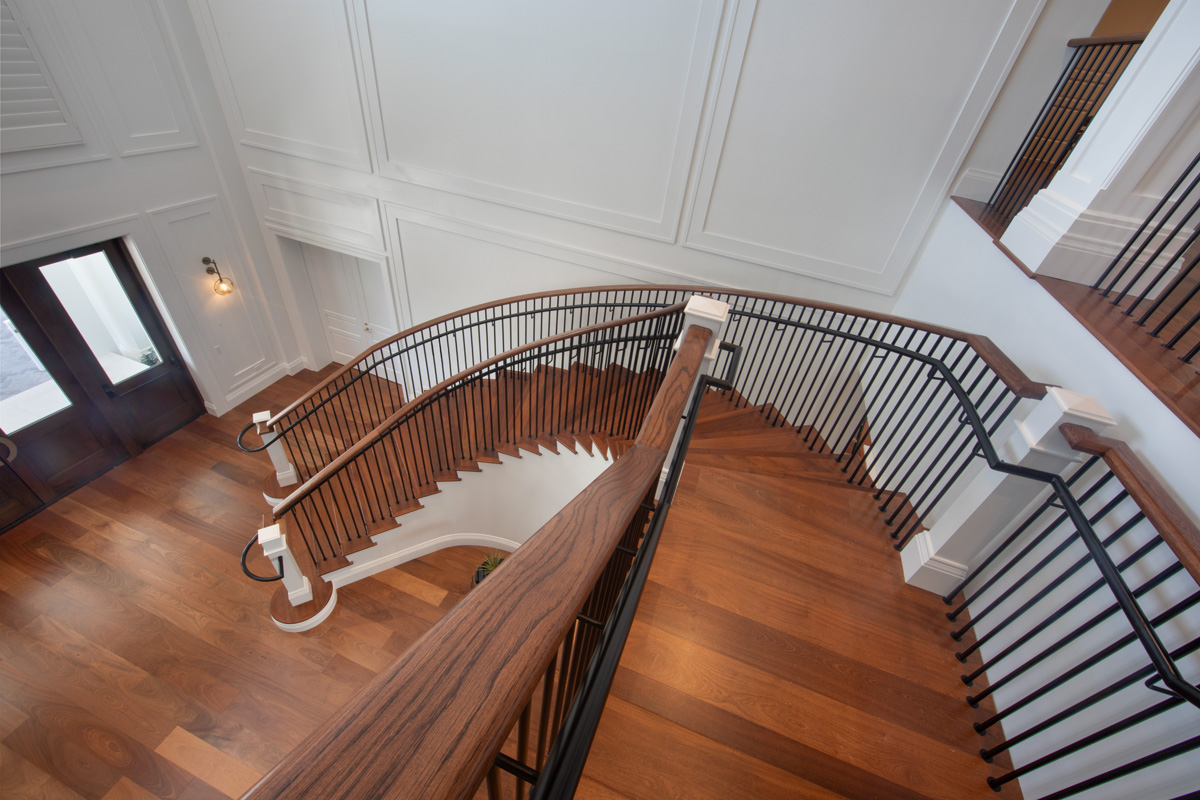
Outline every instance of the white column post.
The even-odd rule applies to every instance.
[[[313,591],[309,580],[302,572],[286,541],[286,537],[278,523],[271,526],[260,529],[258,533],[258,542],[271,563],[278,569],[280,559],[282,559],[282,581],[288,594],[288,598],[292,605],[297,606],[314,598]]]
[[[252,420],[256,425],[256,431],[266,445],[267,452],[275,469],[278,483],[280,487],[288,486],[298,482],[298,477],[294,467],[289,461],[282,445],[279,441],[279,434],[272,429],[266,428],[266,424],[272,416],[270,411],[265,411],[254,413]]]
[[[1043,489],[1043,484],[1024,478],[986,469],[969,482],[928,531],[918,534],[901,553],[905,582],[944,596],[959,583],[995,540],[1021,518]],[[1059,424],[1073,422],[1099,430],[1117,424],[1099,401],[1091,397],[1052,386],[1047,393],[1016,427],[1012,435],[997,447],[999,458],[1008,463],[1060,474],[1086,457],[1069,448],[1058,429]]]
[[[701,364],[699,375],[711,375],[718,355],[720,345],[728,319],[729,306],[725,303],[705,296],[693,295],[689,300],[684,311],[684,320],[680,335],[674,345],[676,352],[680,347],[687,330],[693,326],[708,328],[712,334]],[[678,449],[685,417],[677,428],[661,473],[657,495],[661,497],[665,486],[670,464]],[[693,393],[698,390],[698,384],[693,389]],[[693,397],[689,395],[689,406]]]
[[[1037,273],[1086,284],[1096,280],[1196,152],[1200,129],[1193,120],[1200,84],[1200,0],[1174,0],[1166,8],[1051,183],[1036,194],[1026,208],[1018,213],[1000,239],[1002,244],[1027,267]],[[1156,238],[1155,246],[1165,241],[1166,232]],[[1180,245],[1189,231],[1184,231],[1176,242]]]

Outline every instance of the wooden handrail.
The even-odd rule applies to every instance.
[[[1067,46],[1073,48],[1088,46],[1094,46],[1118,44],[1131,44],[1143,42],[1148,35],[1148,31],[1142,33],[1120,34],[1098,37],[1082,37],[1069,40]]]
[[[353,362],[346,364],[269,420],[267,426],[271,427],[362,361],[370,354],[421,331],[450,320],[490,308],[531,300],[590,293],[632,291],[667,291],[725,295],[793,304],[857,316],[891,324],[901,325],[966,342],[978,352],[981,358],[1000,378],[1010,390],[1020,397],[1039,398],[1045,395],[1046,385],[1031,380],[987,338],[957,330],[885,314],[881,314],[845,306],[774,294],[711,286],[656,284],[625,284],[609,286],[593,286],[516,296],[450,313],[405,330],[363,351]]]
[[[686,304],[681,302],[655,311],[598,324],[554,335],[510,350],[466,369],[432,387],[414,398],[392,414],[338,457],[298,487],[286,498],[273,508],[273,517],[278,519],[331,476],[371,446],[393,426],[446,388],[470,376],[523,353],[569,339],[681,312]]]
[[[1068,444],[1077,451],[1101,457],[1182,564],[1195,579],[1200,583],[1200,530],[1192,521],[1125,442],[1100,435],[1088,427],[1072,423],[1064,423],[1058,427]]]
[[[268,428],[278,423],[284,416],[295,410],[341,376],[365,360],[370,354],[422,331],[451,320],[489,309],[525,301],[593,292],[665,288],[639,284],[633,285],[588,287],[545,292],[529,293],[480,304],[448,313],[404,330],[364,350],[351,362],[344,365],[274,416],[265,424]],[[700,287],[695,287],[697,291],[702,291]],[[549,312],[554,309],[542,309]]]
[[[679,426],[680,413],[686,405],[699,374],[703,356],[712,337],[712,330],[692,325],[684,332],[677,355],[654,399],[636,440],[636,444],[652,447],[667,453],[672,445],[675,433]]]
[[[311,735],[243,797],[247,800],[393,800],[397,798],[466,798],[472,796],[616,546],[651,486],[658,480],[672,436],[694,384],[711,332],[694,326],[687,331],[635,445],[522,546],[394,663],[382,671],[327,723]]]

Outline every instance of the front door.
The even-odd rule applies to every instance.
[[[111,241],[0,269],[0,434],[16,451],[4,463],[42,503],[51,502],[203,413],[203,403],[137,276],[123,243]],[[10,481],[1,487],[13,503],[23,493]]]

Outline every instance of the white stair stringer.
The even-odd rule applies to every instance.
[[[612,464],[603,458],[561,448],[558,455],[544,451],[541,456],[525,453],[519,458],[501,454],[501,464],[481,463],[479,472],[460,472],[460,481],[439,483],[440,493],[421,498],[422,508],[399,518],[397,527],[373,536],[374,546],[346,556],[352,563],[324,576],[336,589],[446,547],[475,545],[512,553]]]

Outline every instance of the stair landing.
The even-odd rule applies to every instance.
[[[903,583],[899,561],[869,491],[844,485],[832,456],[812,454],[791,428],[769,428],[758,414],[737,414],[720,402],[707,402],[580,786],[579,798],[876,798],[957,800],[995,797],[984,781],[1008,765],[985,765],[978,749],[1000,739],[975,735],[970,725],[988,712],[968,707],[939,599]],[[733,447],[739,435],[755,448]],[[1004,793],[1020,797],[1012,784]]]

